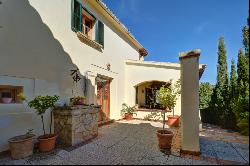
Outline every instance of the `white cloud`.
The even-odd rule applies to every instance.
[[[198,33],[202,33],[204,30],[209,24],[208,22],[204,22],[202,23],[195,28],[195,32]]]

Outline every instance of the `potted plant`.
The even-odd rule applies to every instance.
[[[33,154],[34,143],[33,140],[35,136],[33,133],[33,129],[29,130],[28,131],[26,134],[13,137],[8,140],[11,154],[11,157],[14,159],[19,159],[27,157]]]
[[[51,111],[50,129],[50,134],[46,134],[44,124],[44,113],[50,108],[54,107],[56,102],[59,100],[59,96],[53,95],[55,96],[50,96],[46,95],[48,96],[38,96],[28,103],[29,107],[32,108],[36,109],[38,115],[41,116],[42,123],[43,127],[43,132],[44,134],[38,137],[39,145],[39,150],[42,152],[46,152],[50,151],[54,149],[57,136],[57,135],[51,133],[52,121],[52,113]]]
[[[122,105],[122,111],[121,109],[122,117],[123,115],[125,119],[128,120],[132,120],[133,118],[133,114],[137,115],[136,111],[135,107],[136,109],[136,106],[131,107],[124,103]]]
[[[167,84],[161,87],[159,91],[158,91],[156,95],[156,99],[159,104],[161,104],[162,108],[165,108],[162,110],[163,118],[163,129],[157,131],[157,134],[159,146],[162,149],[171,149],[172,140],[173,136],[173,132],[166,130],[165,129],[165,124],[166,122],[165,117],[165,113],[168,111],[173,110],[174,106],[175,107],[177,99],[180,94],[180,81],[178,81],[173,85],[171,79],[170,83]]]
[[[84,105],[85,103],[85,97],[83,96],[79,96],[72,98],[72,101],[73,105]]]
[[[8,104],[12,102],[12,100],[11,93],[9,92],[2,92],[2,102],[6,104]]]

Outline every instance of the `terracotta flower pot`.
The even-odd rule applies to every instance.
[[[38,137],[39,145],[39,150],[42,152],[47,152],[52,151],[55,147],[55,146],[57,135],[53,134],[45,134],[47,135],[43,135]]]
[[[11,153],[11,157],[14,159],[19,159],[27,157],[33,154],[34,143],[33,140],[35,136],[36,135],[22,135],[18,136],[11,138],[8,140],[9,144],[10,151]]]
[[[133,120],[133,114],[131,114],[125,113],[125,119],[128,120]]]
[[[157,133],[158,140],[158,144],[161,150],[162,149],[169,149],[167,150],[171,149],[172,139],[174,135],[173,132],[166,130],[158,130]]]
[[[179,119],[181,118],[178,116],[168,116],[168,125],[172,127],[179,127],[180,121]]]

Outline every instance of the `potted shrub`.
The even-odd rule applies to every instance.
[[[171,149],[173,134],[172,132],[165,129],[165,124],[166,122],[165,117],[165,113],[171,110],[175,107],[177,99],[180,93],[180,81],[178,81],[173,85],[171,79],[170,83],[165,85],[161,87],[159,91],[157,92],[156,99],[159,104],[161,104],[162,108],[165,108],[162,110],[163,118],[163,129],[157,131],[157,134],[159,146],[162,149]]]
[[[137,115],[136,111],[135,107],[136,109],[136,106],[131,107],[124,103],[122,105],[122,111],[121,109],[122,117],[123,115],[125,119],[128,120],[132,120],[133,118],[133,114]]]
[[[2,102],[6,104],[8,104],[12,102],[12,100],[11,93],[9,92],[2,92]]]
[[[72,98],[72,101],[73,105],[84,105],[85,103],[85,97],[83,96],[79,96]]]
[[[34,144],[33,140],[35,136],[33,133],[33,128],[32,130],[28,130],[28,132],[26,134],[13,137],[8,140],[9,144],[10,151],[11,153],[11,157],[14,159],[19,159],[27,157],[33,154],[33,150]]]
[[[50,129],[50,134],[46,134],[44,124],[44,118],[43,116],[46,111],[50,108],[54,107],[56,102],[59,100],[59,96],[53,95],[55,96],[38,96],[28,103],[29,107],[32,108],[36,109],[38,115],[41,116],[42,123],[43,129],[43,135],[38,137],[39,145],[39,150],[42,152],[46,152],[50,151],[54,149],[57,136],[57,135],[51,133],[52,121],[52,113],[51,111]]]

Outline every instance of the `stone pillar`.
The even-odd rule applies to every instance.
[[[182,121],[181,125],[182,135],[182,147],[181,152],[191,154],[198,155],[200,154],[199,137],[199,122],[200,124],[199,115],[199,62],[200,50],[195,50],[193,51],[180,53],[180,58],[179,56],[181,67],[181,111]]]

